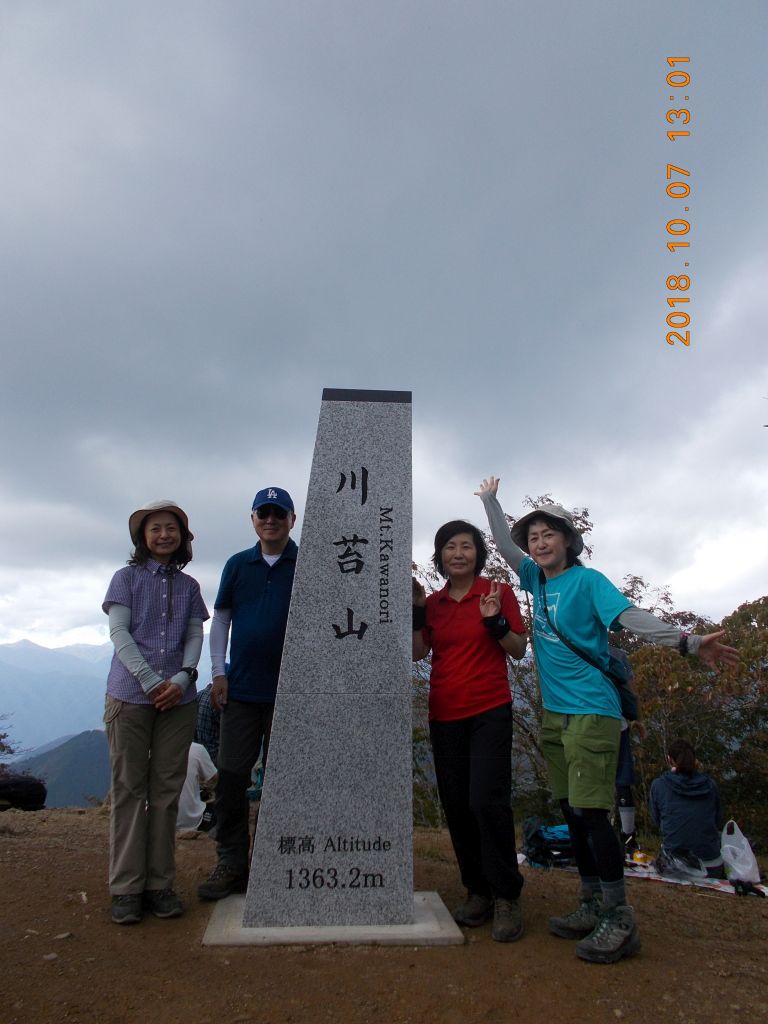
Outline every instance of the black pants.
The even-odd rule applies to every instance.
[[[434,721],[430,723],[430,734],[435,763],[438,792],[447,821],[463,884],[470,893],[512,899],[517,898],[523,886],[523,878],[518,870],[511,796],[511,752],[512,730],[511,704],[507,704],[469,718],[456,721]]]
[[[274,704],[229,701],[222,712],[220,722],[220,742],[218,764],[218,778],[215,795],[216,835],[218,860],[240,874],[244,874],[248,871],[250,841],[249,828],[249,801],[246,794],[251,782],[251,771],[258,758],[263,746],[262,761],[265,767],[274,708]]]

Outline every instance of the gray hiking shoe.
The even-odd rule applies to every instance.
[[[494,902],[492,937],[497,942],[514,942],[523,935],[523,922],[522,911],[519,899],[510,900],[503,898],[496,898]]]
[[[577,956],[585,960],[598,963],[614,963],[626,956],[630,956],[638,952],[641,947],[639,935],[636,927],[633,908],[627,905],[622,905],[603,911],[593,932],[578,943],[576,947]]]
[[[553,934],[568,939],[580,939],[590,934],[597,926],[602,906],[601,901],[595,897],[589,900],[583,900],[578,909],[564,916],[550,918],[548,923],[549,931]]]
[[[114,923],[123,925],[137,923],[142,920],[143,912],[143,903],[141,894],[127,894],[125,895],[113,895],[111,899],[111,918]]]
[[[454,920],[459,924],[471,927],[478,927],[490,918],[493,912],[494,903],[491,898],[477,894],[470,893],[465,901],[456,908],[453,913]]]
[[[177,917],[183,915],[183,907],[175,891],[171,888],[156,890],[145,890],[143,895],[145,908],[156,917],[164,919]]]

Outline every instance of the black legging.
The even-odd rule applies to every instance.
[[[623,878],[623,855],[620,842],[609,821],[607,809],[573,808],[567,799],[560,799],[560,805],[565,819],[569,827],[572,845],[579,873],[583,877],[599,877],[602,882],[617,882]]]

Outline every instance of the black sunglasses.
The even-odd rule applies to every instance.
[[[278,506],[270,504],[259,506],[255,511],[256,515],[258,519],[263,520],[268,518],[271,516],[281,521],[287,518],[288,512],[284,509]]]

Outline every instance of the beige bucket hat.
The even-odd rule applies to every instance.
[[[538,518],[546,517],[557,521],[569,538],[568,545],[576,556],[583,551],[584,546],[583,539],[574,524],[573,516],[568,510],[557,504],[544,504],[539,506],[519,519],[511,530],[512,539],[524,552],[529,553],[527,536],[530,523]]]

